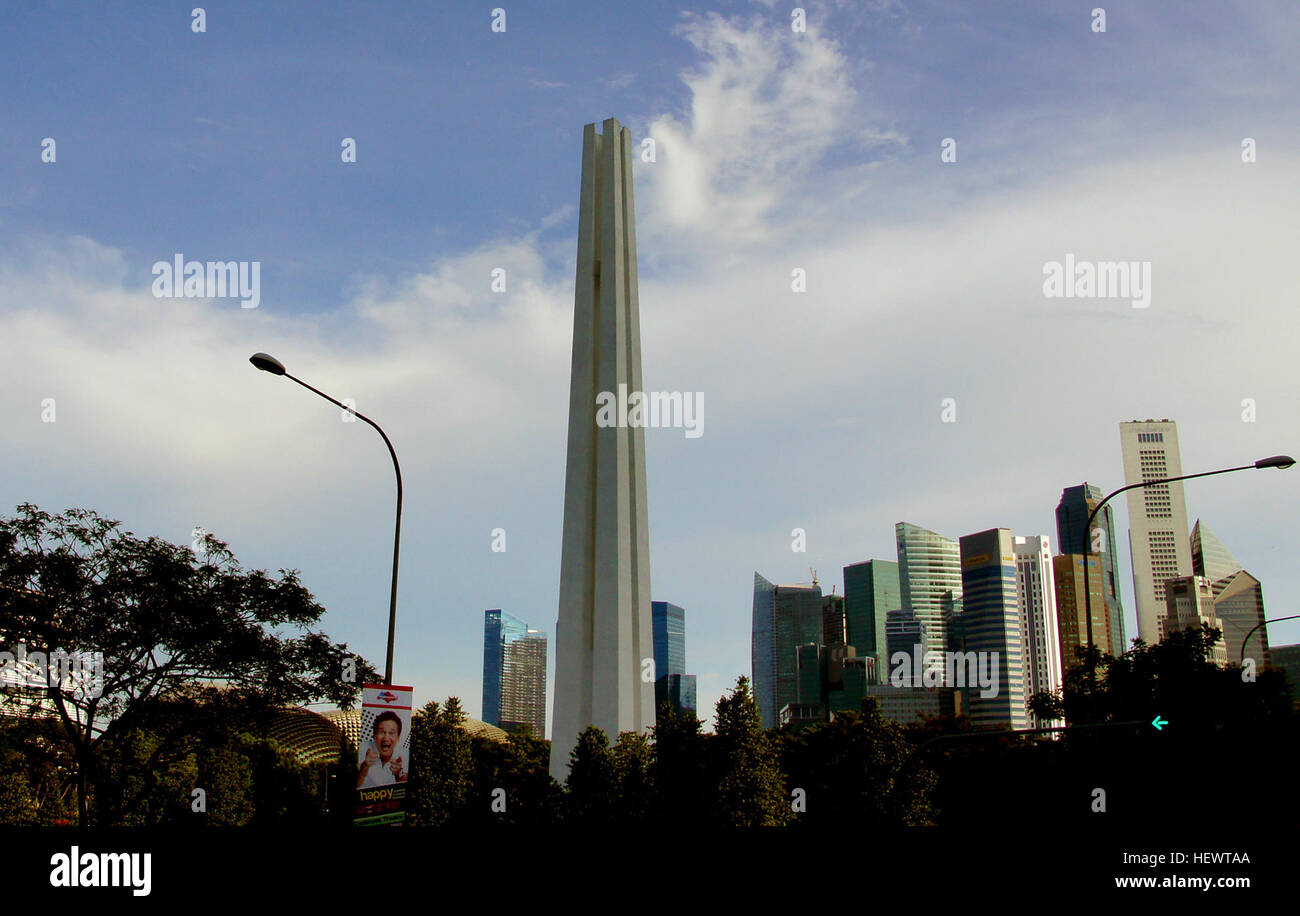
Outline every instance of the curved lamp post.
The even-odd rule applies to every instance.
[[[1241,649],[1239,654],[1244,662],[1245,656],[1245,651],[1248,640],[1255,632],[1269,623],[1296,619],[1300,619],[1300,615],[1287,616],[1268,619],[1258,624],[1248,631],[1242,642]]]
[[[387,435],[373,420],[288,373],[282,363],[267,353],[259,352],[250,357],[250,362],[260,370],[288,378],[369,424],[380,434],[388,449],[395,469],[397,486],[396,512],[389,615],[384,683],[391,684],[394,646],[402,500],[402,478],[396,453]]]
[[[1090,660],[1093,646],[1093,631],[1091,613],[1088,558],[1092,555],[1092,523],[1099,510],[1114,496],[1131,489],[1219,474],[1251,469],[1277,468],[1285,469],[1295,465],[1295,459],[1284,454],[1259,460],[1249,465],[1187,475],[1149,480],[1124,486],[1107,495],[1091,512],[1085,525],[1084,580],[1086,625]]]

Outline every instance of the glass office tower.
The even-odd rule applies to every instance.
[[[1099,556],[1105,605],[1109,620],[1110,640],[1101,648],[1116,656],[1121,655],[1127,648],[1122,600],[1118,584],[1118,566],[1115,551],[1117,545],[1112,504],[1106,504],[1094,520],[1094,529],[1101,529],[1102,536],[1095,552]],[[1093,540],[1085,531],[1088,516],[1106,495],[1100,488],[1085,482],[1081,485],[1064,488],[1056,512],[1058,547],[1061,554],[1083,554],[1090,551],[1084,547]]]
[[[754,690],[764,728],[774,728],[778,726],[777,716],[783,706],[798,703],[798,668],[797,647],[810,643],[821,643],[823,636],[823,597],[819,585],[774,585],[756,572],[753,615],[752,657]]]
[[[696,676],[686,674],[685,629],[685,610],[671,602],[651,601],[653,647],[655,664],[655,694],[656,712],[660,704],[667,702],[678,715],[696,711]]]
[[[875,683],[887,683],[889,665],[887,627],[887,614],[903,608],[899,579],[898,562],[876,559],[844,566],[845,614],[847,625],[846,643],[855,647],[857,656],[874,658]]]
[[[519,731],[526,725],[537,738],[545,737],[545,708],[547,640],[545,634],[530,628],[526,623],[499,609],[485,611],[482,710],[482,721],[509,731]]]
[[[930,653],[944,653],[948,648],[948,626],[953,616],[961,612],[963,584],[958,541],[909,523],[899,522],[896,527],[899,582],[904,616],[920,628],[920,638],[925,658]],[[908,646],[900,649],[911,652],[912,648]]]

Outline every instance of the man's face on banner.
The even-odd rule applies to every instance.
[[[391,759],[399,737],[399,724],[390,719],[378,723],[375,728],[374,735],[374,742],[382,760],[385,764]]]

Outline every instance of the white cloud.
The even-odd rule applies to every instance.
[[[733,244],[769,240],[778,230],[771,217],[809,193],[820,158],[835,145],[851,137],[863,138],[856,125],[860,112],[841,49],[812,24],[806,33],[796,34],[779,19],[726,19],[716,14],[685,14],[679,33],[697,49],[701,65],[682,76],[691,96],[690,111],[680,116],[668,112],[651,120],[646,133],[657,140],[658,162],[639,167],[643,198],[648,200],[646,230],[659,243],[675,237],[689,250],[702,241]],[[892,139],[893,133],[883,129],[876,134],[878,140]]]

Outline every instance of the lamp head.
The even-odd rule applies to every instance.
[[[1289,468],[1295,464],[1295,459],[1290,456],[1282,455],[1278,455],[1256,461],[1254,466],[1258,469],[1269,468],[1275,467],[1281,469]]]
[[[258,352],[250,357],[250,361],[258,370],[266,371],[278,376],[282,376],[286,374],[285,366],[278,360],[266,353],[262,352]]]

